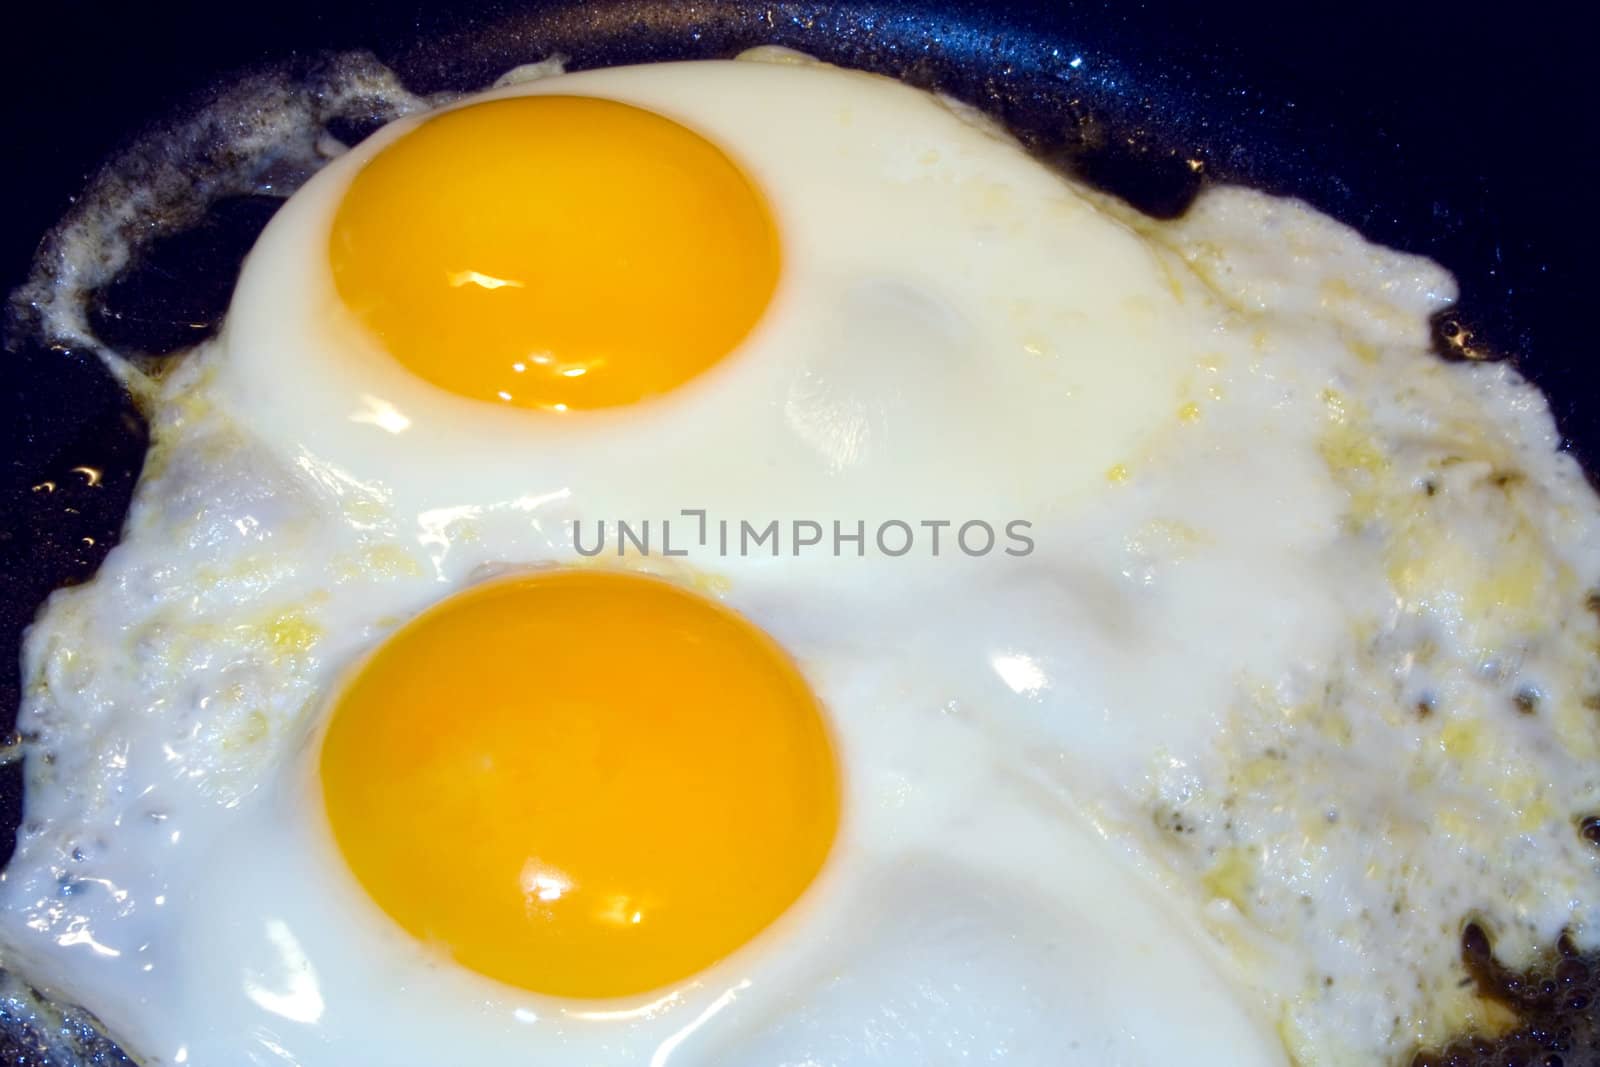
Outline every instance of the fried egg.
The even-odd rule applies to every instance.
[[[223,341],[230,357],[216,362],[215,395],[251,430],[348,489],[445,532],[435,556],[476,526],[537,524],[549,554],[573,556],[580,522],[594,549],[599,522],[651,524],[660,556],[663,522],[679,519],[673,553],[710,574],[766,570],[740,580],[856,582],[882,523],[980,519],[995,526],[1083,503],[1115,462],[1168,420],[1179,401],[1173,381],[1193,362],[1204,324],[1174,296],[1159,257],[1124,226],[1096,211],[1016,146],[932,96],[872,76],[786,64],[593,71],[509,87],[437,115],[396,122],[318,174],[285,208],[246,262]],[[746,553],[721,551],[724,536],[684,510],[718,523],[815,522],[827,538],[864,526],[863,552],[797,552],[775,538]],[[550,123],[576,140],[506,166],[516,144]],[[589,154],[609,169],[551,176],[551,161]],[[431,204],[438,217],[396,230],[399,203]],[[705,193],[702,202],[659,184],[658,169]],[[642,117],[674,135],[657,145],[632,128]],[[894,569],[914,581],[922,553],[911,553]],[[565,309],[563,323],[548,323],[541,301]],[[413,348],[434,353],[427,368],[407,361]],[[691,276],[685,262],[714,264],[718,273]],[[492,351],[483,333],[521,338]],[[696,355],[659,353],[661,337]],[[546,321],[548,336],[512,324]]]
[[[1466,917],[1487,923],[1513,959],[1569,928],[1588,940],[1597,861],[1573,821],[1599,805],[1596,620],[1583,606],[1600,573],[1600,505],[1557,438],[1544,399],[1505,365],[1444,364],[1428,351],[1428,316],[1455,297],[1436,265],[1375,247],[1302,205],[1236,189],[1211,189],[1183,220],[1155,223],[1042,167],[980,114],[886,79],[764,53],[762,60],[659,64],[518,81],[400,118],[325,166],[278,212],[245,264],[222,333],[155,378],[117,362],[149,413],[153,442],[122,540],[91,583],[56,592],[29,633],[24,659],[28,813],[0,889],[2,958],[57,997],[86,1005],[142,1063],[426,1064],[467,1058],[553,1064],[1371,1064],[1504,1019],[1465,984],[1455,949]]]

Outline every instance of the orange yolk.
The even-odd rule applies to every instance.
[[[362,667],[338,698],[319,758],[324,800],[333,835],[350,867],[372,898],[408,932],[482,974],[537,993],[587,998],[624,996],[671,985],[731,953],[775,920],[811,883],[829,851],[839,819],[840,776],[821,708],[794,664],[767,635],[724,607],[658,579],[612,572],[561,570],[490,583],[443,602],[400,630]]]
[[[384,148],[355,176],[333,219],[329,254],[335,287],[346,308],[411,372],[453,393],[496,403],[558,411],[621,406],[666,392],[698,375],[729,354],[751,330],[772,297],[779,270],[779,243],[762,194],[719,148],[692,131],[652,112],[604,99],[548,95],[501,99],[440,113]]]

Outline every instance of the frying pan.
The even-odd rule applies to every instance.
[[[637,0],[591,3],[278,0],[257,8],[184,0],[158,5],[61,0],[10,14],[0,50],[7,151],[0,179],[0,290],[23,281],[34,248],[99,162],[150,120],[191,106],[210,84],[252,64],[312,62],[321,50],[371,49],[416,91],[479,88],[508,67],[562,52],[576,68],[670,59],[726,57],[755,44],[776,43],[950,92],[996,113],[1041,157],[1156,214],[1178,214],[1203,181],[1233,181],[1303,198],[1381,242],[1439,259],[1462,281],[1462,303],[1436,320],[1437,347],[1447,358],[1509,356],[1551,395],[1567,445],[1582,459],[1600,458],[1589,253],[1600,170],[1593,142],[1596,98],[1588,43],[1563,6],[1518,5],[1474,14],[1470,6],[1348,0],[1325,6],[1298,0],[1213,7],[1174,2],[975,3],[962,0],[844,3]],[[144,431],[126,398],[87,351],[54,350],[12,322],[5,333],[0,415],[0,731],[14,723],[19,634],[50,589],[89,577],[115,539],[143,456]],[[9,854],[22,809],[21,766],[0,764],[0,861]],[[218,291],[154,310],[168,325],[210,321],[227,300],[226,278]],[[0,1011],[0,1053],[13,1064],[46,1064],[24,1024]],[[96,486],[63,475],[81,465],[105,472]],[[30,490],[48,479],[60,488],[49,495]]]

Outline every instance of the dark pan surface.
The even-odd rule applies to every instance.
[[[1550,392],[1564,432],[1581,458],[1600,460],[1600,403],[1595,403],[1590,249],[1600,166],[1594,146],[1596,89],[1584,34],[1565,7],[1505,6],[1491,18],[1471,15],[1469,5],[1252,3],[1211,10],[1173,3],[782,3],[645,0],[582,4],[282,0],[258,7],[183,0],[156,6],[64,0],[8,15],[0,49],[8,150],[0,176],[0,290],[22,282],[34,247],[98,163],[145,122],[181,107],[227,72],[266,62],[313,63],[321,51],[365,47],[396,68],[414,91],[479,87],[509,66],[563,52],[576,68],[665,59],[723,57],[755,44],[778,43],[949,91],[999,114],[1040,153],[1159,215],[1179,212],[1202,180],[1232,180],[1303,197],[1377,240],[1439,259],[1462,280],[1463,307],[1440,327],[1441,349],[1517,355],[1520,367]],[[50,588],[89,576],[114,540],[143,455],[143,431],[133,410],[90,353],[44,349],[10,333],[0,404],[0,726],[9,729],[16,704],[18,635]],[[20,812],[20,766],[0,765],[0,858],[8,853]],[[106,471],[96,487],[69,473],[78,465]],[[206,312],[182,306],[172,316],[186,321]],[[20,1055],[0,1035],[0,1053]]]

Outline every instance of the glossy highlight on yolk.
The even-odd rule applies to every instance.
[[[537,993],[585,998],[626,996],[672,985],[730,954],[777,918],[809,886],[829,852],[839,819],[840,775],[821,708],[794,664],[766,634],[722,606],[659,579],[620,572],[555,570],[489,583],[444,601],[400,630],[361,668],[337,700],[319,757],[323,799],[333,836],[354,874],[374,900],[408,932],[482,974]]]
[[[659,114],[601,98],[542,95],[493,100],[435,115],[381,150],[354,178],[333,218],[329,250],[334,285],[344,305],[402,366],[459,396],[556,412],[631,404],[677,387],[728,356],[758,322],[776,287],[780,258],[777,231],[760,191],[716,145]]]

